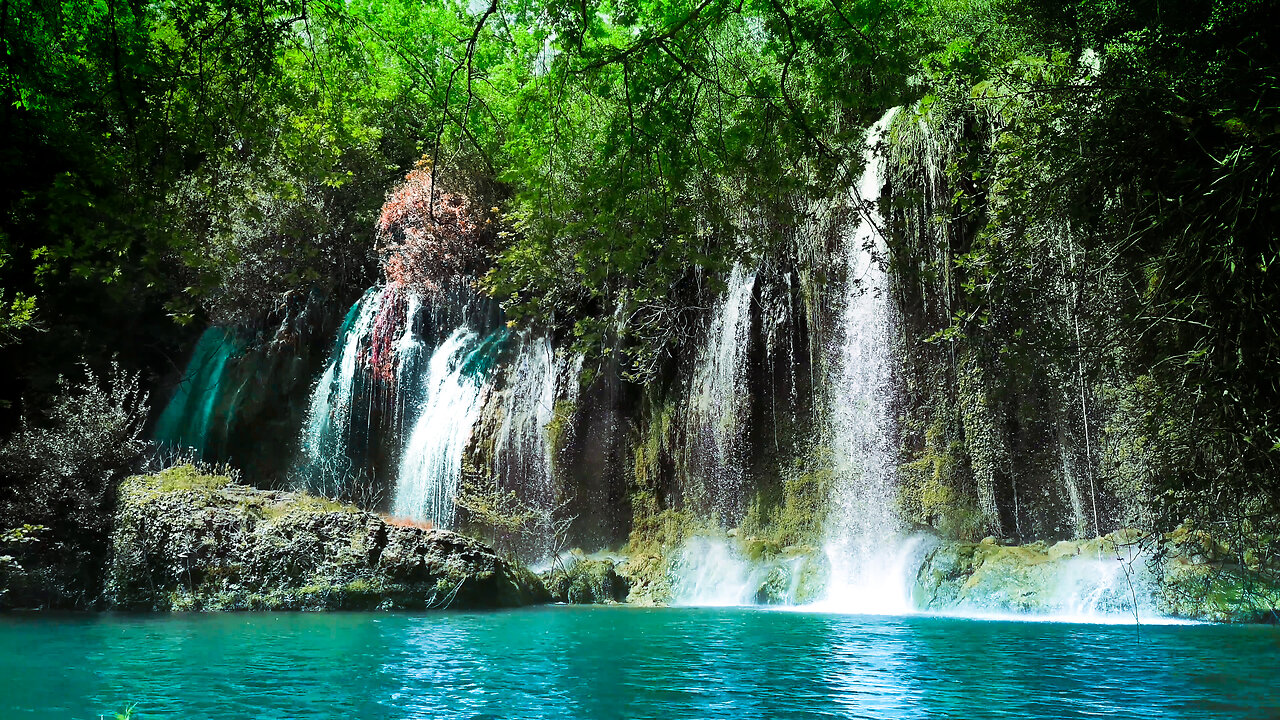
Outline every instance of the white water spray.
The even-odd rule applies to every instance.
[[[687,606],[723,607],[753,604],[756,588],[748,562],[731,540],[720,537],[695,536],[687,540],[674,557],[672,568],[672,605]]]
[[[900,525],[896,517],[888,433],[888,346],[891,328],[886,275],[883,265],[885,246],[880,230],[884,220],[876,207],[883,181],[881,145],[897,110],[888,111],[869,131],[865,153],[865,166],[854,201],[861,205],[861,220],[848,241],[848,261],[844,311],[831,378],[831,437],[835,460],[836,486],[833,493],[825,547],[831,569],[823,607],[848,612],[885,613],[907,612],[912,609],[908,581],[911,569],[911,544],[902,542]]]
[[[429,522],[433,527],[449,528],[455,516],[454,500],[461,473],[462,458],[482,406],[484,383],[490,360],[487,356],[493,349],[474,331],[464,326],[455,330],[432,354],[423,387],[425,402],[411,434],[401,462],[392,511],[394,515]]]
[[[547,429],[554,417],[557,387],[558,368],[550,338],[545,335],[534,336],[527,333],[521,337],[519,352],[506,372],[508,390],[502,413],[502,423],[497,432],[493,455],[494,469],[505,487],[517,490],[522,501],[539,510],[551,510],[556,503],[552,464],[552,449]],[[520,550],[528,557],[540,558],[549,553],[553,543],[549,530],[537,535]]]

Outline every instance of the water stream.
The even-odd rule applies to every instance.
[[[454,501],[461,475],[463,456],[482,407],[487,383],[507,334],[505,329],[483,334],[464,325],[456,329],[431,355],[422,384],[423,405],[405,447],[397,478],[392,507],[392,515],[428,523],[434,527],[452,528],[456,511]]]
[[[222,409],[220,405],[228,362],[243,351],[245,345],[234,332],[220,327],[210,327],[200,337],[189,361],[185,373],[157,422],[153,435],[159,444],[175,448],[191,448],[200,458],[213,452],[211,433]]]
[[[686,472],[696,481],[690,492],[693,505],[717,514],[726,522],[736,522],[744,509],[744,434],[749,408],[750,397],[745,386],[747,356],[751,323],[751,303],[757,274],[740,263],[732,269],[725,294],[714,311],[689,389],[685,451]]]
[[[374,321],[386,293],[372,287],[350,308],[338,330],[329,362],[313,390],[307,415],[300,436],[300,467],[303,483],[309,490],[335,496],[346,485],[356,461],[350,457],[349,448],[353,429],[354,405],[365,382],[360,353],[368,346]]]
[[[876,206],[883,181],[883,144],[896,113],[895,107],[869,129],[864,156],[865,166],[852,201],[860,208],[860,221],[846,241],[848,260],[843,314],[829,380],[831,441],[835,460],[835,485],[829,515],[825,548],[831,569],[824,602],[831,608],[860,612],[896,612],[909,610],[907,549],[893,549],[902,543],[894,490],[887,413],[889,366],[890,314],[884,265],[885,244],[879,228],[884,222]]]

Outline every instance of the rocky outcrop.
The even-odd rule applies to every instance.
[[[121,486],[105,595],[108,607],[133,610],[235,610],[410,609],[512,607],[547,601],[546,589],[532,573],[507,563],[486,546],[454,532],[389,524],[377,515],[302,493],[264,491],[233,483],[228,478],[204,475],[188,466],[128,479]]]

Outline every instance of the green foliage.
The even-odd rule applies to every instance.
[[[756,3],[744,5],[711,0],[699,3],[637,4],[619,12],[615,8],[552,4],[553,56],[521,96],[531,109],[520,117],[507,144],[513,164],[504,176],[515,192],[509,216],[515,235],[484,284],[516,316],[567,323],[580,349],[597,354],[621,354],[629,378],[652,379],[685,337],[686,310],[701,274],[720,275],[746,254],[767,253],[783,241],[795,193],[829,197],[858,149],[863,118],[879,112],[902,87],[904,25],[896,3]]]
[[[834,486],[833,463],[830,448],[820,447],[810,451],[807,457],[797,458],[793,466],[784,473],[781,486],[758,492],[749,505],[739,529],[742,536],[765,542],[776,548],[795,545],[814,545],[819,543],[830,507],[829,499]]]
[[[553,461],[553,466],[565,450],[571,436],[573,421],[577,411],[577,402],[561,399],[556,401],[551,419],[545,429],[547,441]]]
[[[898,170],[903,185],[921,189],[897,194],[893,269],[909,288],[918,284],[937,304],[908,310],[922,321],[919,335],[943,347],[929,355],[949,366],[955,392],[938,413],[958,406],[981,509],[1005,533],[1028,531],[1028,519],[1044,513],[1010,510],[1072,483],[1059,502],[1085,506],[1095,533],[1127,521],[1168,530],[1190,516],[1230,536],[1280,517],[1280,497],[1270,481],[1280,455],[1276,408],[1280,359],[1274,328],[1280,296],[1267,271],[1280,248],[1274,234],[1276,134],[1277,51],[1264,37],[1275,15],[1267,3],[1232,0],[1210,2],[1061,4],[999,1],[955,3],[955,15],[927,17],[921,26],[935,39],[921,64],[927,89],[912,124],[895,128],[910,157],[947,169],[933,185]],[[1069,428],[1090,452],[1076,464],[1090,474],[1049,480],[1042,468],[1062,462],[1047,454],[1039,427]],[[922,513],[927,464],[922,462],[907,503]],[[931,219],[911,215],[921,205],[934,209]]]
[[[912,522],[933,526],[948,537],[962,540],[975,541],[981,538],[987,529],[982,515],[978,510],[968,467],[969,459],[963,443],[955,438],[948,438],[944,422],[939,417],[925,430],[925,446],[916,459],[898,466],[900,481],[898,500],[902,514]]]
[[[232,478],[227,475],[213,474],[206,473],[192,464],[184,464],[165,469],[156,474],[143,479],[150,488],[159,493],[166,493],[178,491],[201,490],[207,490],[214,491],[222,489],[233,482]]]
[[[0,527],[44,526],[41,541],[24,552],[23,567],[44,577],[43,586],[34,587],[28,596],[10,601],[39,606],[84,607],[93,602],[101,575],[94,571],[103,563],[116,484],[140,464],[143,445],[139,437],[147,412],[147,396],[140,390],[138,376],[116,368],[109,378],[100,379],[90,372],[82,383],[63,382],[57,400],[43,413],[26,417],[20,429],[0,444]]]
[[[656,514],[639,517],[633,525],[627,548],[628,554],[635,556],[650,556],[661,557],[669,550],[679,547],[686,540],[705,526],[689,514],[674,510],[665,510]]]
[[[35,298],[31,296],[20,293],[15,294],[13,300],[6,305],[3,290],[0,290],[0,346],[13,342],[17,337],[17,332],[32,325],[35,315]]]

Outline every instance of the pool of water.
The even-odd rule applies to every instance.
[[[57,615],[0,615],[0,716],[7,718],[99,718],[136,703],[135,718],[662,718],[1120,718],[1280,718],[1280,628],[1256,626],[1135,626],[982,621],[952,618],[858,616],[745,609],[675,608],[668,609],[548,607],[510,612],[411,614],[231,614],[199,616]]]

